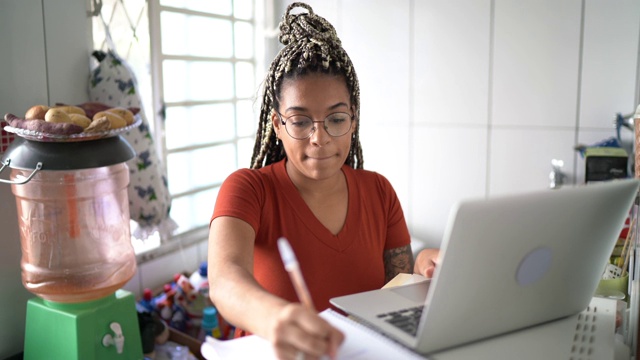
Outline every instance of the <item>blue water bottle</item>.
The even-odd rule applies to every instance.
[[[218,313],[216,308],[212,306],[204,307],[203,316],[201,326],[201,333],[200,340],[204,341],[206,336],[210,336],[215,338],[220,339],[222,336],[219,325],[218,318]]]

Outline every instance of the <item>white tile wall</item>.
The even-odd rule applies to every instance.
[[[311,0],[307,1],[303,1],[312,7],[315,13],[323,17],[328,20],[331,24],[335,26],[339,23],[338,0]],[[285,3],[282,7],[282,11],[276,14],[277,18],[280,20],[286,9],[286,6],[295,1],[285,2]]]
[[[488,105],[490,50],[490,0],[462,0],[460,1],[416,1],[412,16],[413,26],[412,36],[413,40],[412,46],[413,58],[411,80],[414,92],[410,98],[413,106],[412,123],[417,124],[448,124],[486,125],[488,121]]]
[[[409,138],[410,108],[410,59],[408,55],[410,50],[410,24],[407,20],[410,16],[409,1],[354,0],[340,2],[339,13],[340,21],[335,25],[344,47],[352,60],[359,79],[361,95],[360,135],[364,156],[364,165],[366,169],[373,170],[385,175],[393,184],[406,212],[410,203],[409,177],[406,176],[410,166]],[[372,40],[362,41],[363,37]]]
[[[204,241],[197,245],[197,254],[198,258],[197,259],[197,264],[208,260],[208,241]],[[193,269],[194,271],[197,267]]]
[[[636,73],[638,66],[638,38],[640,23],[637,18],[640,13],[640,2],[633,0],[606,2],[589,0],[585,4],[584,54],[582,62],[582,71],[580,91],[580,127],[588,127],[611,128],[616,113],[629,114],[633,113],[637,104],[638,93],[636,93],[637,79]]]
[[[48,76],[49,98],[49,104],[74,102],[80,103],[88,100],[88,86],[87,79],[90,69],[90,64],[89,60],[93,42],[91,28],[91,18],[87,16],[91,1],[63,0],[56,2],[42,2],[45,15],[48,21],[44,21],[45,27],[45,35],[47,43],[47,60],[49,67]],[[67,21],[70,17],[73,21]]]
[[[206,240],[191,246],[179,249],[169,254],[154,259],[139,265],[136,274],[123,288],[141,297],[144,288],[149,288],[154,290],[161,289],[164,284],[172,281],[173,277],[176,273],[191,273],[197,270],[200,263],[207,260],[208,242]]]
[[[142,295],[144,287],[142,285],[141,279],[141,275],[139,270],[140,266],[139,266],[136,272],[132,278],[121,288],[128,291],[129,291],[133,293],[138,297]]]
[[[637,1],[619,1],[613,6],[596,1],[570,0],[559,2],[553,0],[523,1],[510,0],[388,1],[341,0],[336,5],[337,31],[354,62],[360,79],[362,100],[362,140],[367,169],[378,171],[389,178],[399,194],[413,235],[426,241],[429,246],[438,246],[452,203],[466,197],[494,195],[548,188],[552,158],[562,159],[569,184],[584,182],[584,163],[573,147],[579,142],[592,144],[615,134],[612,124],[615,112],[630,113],[637,102],[639,25]],[[392,131],[378,124],[391,120],[408,124],[406,129],[398,125]]]
[[[391,124],[387,125],[372,124],[364,120],[360,132],[361,144],[363,149],[364,163],[364,168],[375,171],[385,176],[393,185],[406,214],[410,210],[408,206],[411,202],[409,183],[409,179],[406,175],[410,167],[412,152],[410,152],[410,144],[411,138],[409,134],[409,126],[400,124],[396,125]],[[390,156],[394,158],[394,161],[389,161]],[[368,119],[371,117],[364,117]]]
[[[410,96],[409,90],[410,62],[409,54],[410,48],[410,21],[409,1],[361,0],[350,0],[341,3],[340,11],[342,15],[338,31],[344,47],[350,56],[359,78],[361,95],[361,121],[363,125],[380,124],[387,127],[391,124],[408,124],[410,120],[409,112]]]
[[[410,213],[407,219],[413,236],[424,241],[429,247],[438,247],[444,231],[451,207],[458,199],[474,197],[484,197],[486,189],[487,161],[487,128],[478,126],[416,126],[412,132],[412,144],[411,151],[414,155],[412,160],[411,175],[412,175]]]
[[[556,1],[552,0],[529,1],[495,0],[492,94],[492,124],[500,125],[574,127],[576,120],[580,40],[581,0]]]
[[[164,256],[162,256],[139,265],[136,276],[124,287],[140,296],[144,288],[159,289],[166,283],[171,282],[175,273],[191,273],[197,269],[199,264],[206,259],[207,242],[203,242],[189,247],[181,248],[174,252]]]
[[[491,134],[489,165],[489,195],[498,195],[528,191],[548,189],[550,183],[549,174],[552,169],[551,164],[551,159],[564,160],[565,169],[573,169],[575,153],[572,146],[575,142],[575,129],[508,128],[493,128]]]

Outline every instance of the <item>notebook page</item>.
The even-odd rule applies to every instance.
[[[255,335],[251,335],[231,340],[218,340],[208,336],[201,346],[201,354],[205,359],[210,360],[239,359],[277,359],[272,348],[270,343],[264,339]]]
[[[426,359],[372,329],[362,324],[340,314],[328,308],[319,314],[322,317],[344,333],[345,339],[341,347],[338,352],[338,359],[360,360],[371,359],[419,359],[423,360]]]
[[[345,334],[345,339],[338,352],[337,359],[344,360],[409,359],[425,359],[369,328],[342,315],[328,308],[319,315]],[[277,359],[270,343],[264,339],[255,335],[251,335],[237,339],[222,341],[208,337],[201,347],[201,353],[206,360],[241,359]]]

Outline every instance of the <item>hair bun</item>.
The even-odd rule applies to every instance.
[[[307,3],[297,2],[289,5],[279,26],[280,31],[279,40],[284,46],[301,41],[311,41],[319,44],[326,43],[330,43],[341,44],[334,27],[324,18],[315,14],[312,8]],[[307,12],[292,14],[291,11],[298,7],[305,8]]]

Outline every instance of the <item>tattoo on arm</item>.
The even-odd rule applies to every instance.
[[[383,251],[383,258],[385,269],[385,283],[391,280],[399,273],[413,273],[414,265],[414,260],[410,245],[405,246]]]

